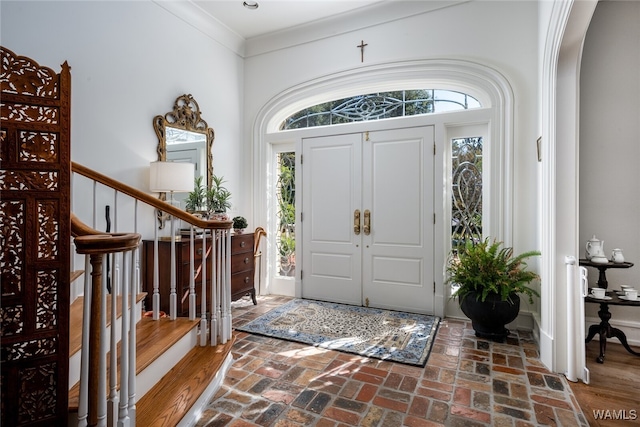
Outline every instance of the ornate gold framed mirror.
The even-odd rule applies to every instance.
[[[159,161],[191,162],[195,164],[195,177],[201,176],[207,188],[212,184],[213,170],[212,147],[214,139],[214,131],[201,116],[201,112],[198,104],[191,94],[185,94],[178,97],[175,101],[172,110],[163,115],[158,115],[153,118],[153,126],[158,139],[157,153]],[[158,218],[162,229],[166,218],[160,212]],[[166,201],[166,193],[160,193],[159,198]]]
[[[185,94],[178,97],[174,103],[173,110],[163,115],[155,116],[153,120],[154,129],[158,139],[157,153],[159,161],[185,161],[190,158],[196,166],[195,170],[196,176],[203,176],[203,180],[209,187],[213,174],[212,146],[214,139],[214,131],[201,116],[201,112],[198,104],[191,94]]]

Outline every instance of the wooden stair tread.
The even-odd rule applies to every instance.
[[[70,323],[69,334],[69,355],[72,356],[81,349],[82,343],[82,329],[83,315],[84,297],[80,296],[70,305],[69,319]],[[118,304],[116,308],[118,317],[120,317],[122,313],[122,308],[121,299],[118,297]],[[137,295],[136,300],[138,303],[147,296],[146,291]],[[111,296],[107,294],[107,313],[110,313]],[[110,323],[110,316],[107,314],[107,327]]]
[[[173,321],[168,318],[160,318],[158,321],[148,317],[143,317],[138,323],[136,329],[137,344],[136,345],[136,374],[140,373],[190,331],[199,324],[200,319],[190,320],[187,318],[178,318]],[[69,391],[69,411],[77,411],[79,398],[79,383],[76,383]],[[118,356],[120,353],[120,344],[118,344]],[[119,382],[120,375],[118,371],[117,377]],[[111,360],[107,354],[107,361]],[[107,378],[110,376],[107,371]]]
[[[235,334],[226,344],[215,346],[195,347],[177,364],[146,394],[136,404],[137,409],[136,420],[139,426],[173,426],[178,424],[185,414],[195,403],[214,378],[231,351],[235,338]]]

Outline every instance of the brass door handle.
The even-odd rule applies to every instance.
[[[363,230],[365,235],[369,235],[370,233],[370,218],[371,214],[369,210],[368,209],[364,211],[364,230]]]
[[[360,233],[360,210],[356,209],[354,212],[354,233],[357,235],[361,234]]]

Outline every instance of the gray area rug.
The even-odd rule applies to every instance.
[[[421,367],[426,364],[435,336],[440,321],[439,317],[309,300],[295,299],[266,313],[241,327],[235,328],[240,331],[308,344],[328,349],[342,351],[378,359],[397,362]]]

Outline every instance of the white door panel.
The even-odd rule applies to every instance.
[[[382,282],[402,284],[409,286],[421,286],[422,278],[422,259],[417,259],[386,257],[374,257],[372,261],[373,268],[372,277],[373,282]]]
[[[313,138],[303,141],[303,169],[306,173],[303,180],[303,213],[302,229],[303,233],[302,288],[302,297],[361,305],[361,258],[359,250],[359,238],[353,234],[352,218],[354,210],[359,206],[361,189],[359,180],[353,180],[352,176],[361,175],[360,140],[359,135],[340,135],[342,136]]]
[[[354,272],[352,264],[353,256],[349,254],[321,253],[312,253],[312,269],[311,273],[313,277],[324,277],[328,279],[339,279],[354,280],[353,273]]]
[[[370,164],[371,168],[364,168],[364,207],[371,206],[371,234],[363,239],[363,297],[372,306],[405,311],[432,313],[434,309],[433,277],[433,127],[425,127],[375,132],[369,134],[370,150],[365,146],[363,156],[365,164]]]

